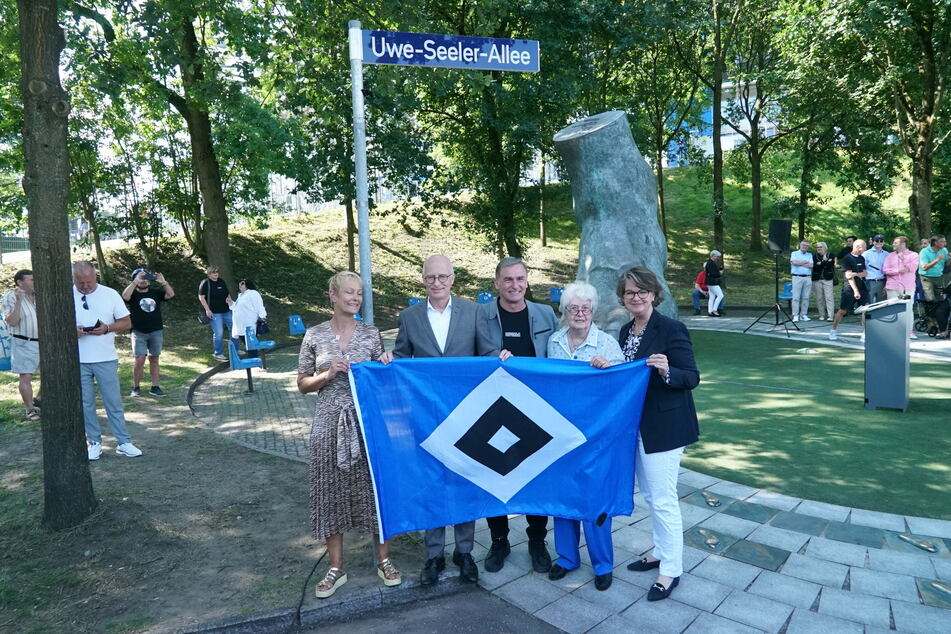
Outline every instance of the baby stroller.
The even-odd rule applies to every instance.
[[[951,285],[944,289],[941,299],[930,301],[916,296],[914,329],[919,332],[927,333],[931,337],[936,337],[940,333],[946,333],[948,329],[948,321],[951,308]]]

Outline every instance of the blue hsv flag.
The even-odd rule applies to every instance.
[[[382,537],[507,514],[532,514],[593,521],[632,513],[637,433],[650,370],[642,360],[599,370],[577,361],[514,357],[503,363],[495,358],[398,359],[386,366],[373,362],[351,365],[350,379],[370,466]]]

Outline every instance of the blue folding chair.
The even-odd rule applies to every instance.
[[[422,301],[422,298],[417,297],[413,297],[408,300],[408,306],[412,306]]]
[[[254,327],[248,325],[245,329],[245,344],[246,348],[249,352],[254,350],[258,351],[262,362],[262,367],[266,370],[266,361],[264,357],[264,353],[274,349],[277,345],[276,341],[262,341],[258,339]]]
[[[354,318],[356,321],[363,322],[363,317],[360,313],[356,313],[354,316]]]
[[[289,334],[293,336],[298,335],[304,335],[306,332],[306,328],[300,315],[295,314],[288,317]]]
[[[244,369],[247,373],[248,393],[253,393],[253,383],[252,379],[251,368],[256,367],[263,367],[263,360],[259,358],[248,358],[244,359],[240,358],[237,346],[233,340],[228,339],[229,351],[229,362],[231,370],[237,370]]]
[[[479,304],[486,304],[490,303],[495,299],[492,293],[488,291],[483,291],[478,294],[477,298]]]
[[[559,303],[561,299],[563,291],[563,287],[550,287],[550,303]]]
[[[777,302],[781,301],[785,301],[789,302],[789,311],[792,311],[791,307],[792,293],[792,281],[788,282],[785,282],[781,294],[777,296]]]

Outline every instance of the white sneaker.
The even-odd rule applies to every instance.
[[[800,316],[793,316],[792,321],[794,322],[798,322],[800,318],[798,317]]]
[[[800,317],[801,322],[802,321],[811,321],[811,319],[807,316],[804,315]]]
[[[117,454],[122,455],[129,457],[137,457],[142,455],[142,451],[136,447],[130,442],[129,442],[118,445],[116,449]]]
[[[833,341],[837,340],[837,332],[834,330],[830,330],[828,337],[829,339]]]
[[[101,457],[102,449],[101,443],[87,443],[87,450],[88,460],[92,461],[97,460]]]
[[[914,331],[910,331],[912,332],[909,332],[909,339],[915,340],[919,339]]]

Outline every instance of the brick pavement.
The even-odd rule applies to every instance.
[[[557,582],[531,571],[522,517],[513,517],[511,524],[512,553],[499,573],[480,572],[481,587],[566,632],[816,632],[951,632],[951,521],[895,515],[799,499],[683,470],[679,486],[685,533],[685,573],[678,588],[667,602],[647,603],[645,595],[656,574],[629,572],[625,565],[652,549],[650,520],[639,492],[635,496],[635,514],[613,519],[615,558],[614,584],[607,592],[596,592],[586,551],[582,549],[583,566]],[[209,428],[243,445],[296,460],[307,461],[307,439],[315,397],[300,395],[296,389],[296,351],[290,350],[269,354],[269,371],[254,370],[255,394],[245,394],[244,374],[225,372],[212,376],[194,391],[194,413]],[[483,561],[491,541],[484,520],[477,523],[475,560]],[[718,320],[718,330],[743,329],[746,319]],[[929,353],[947,360],[950,351],[927,342]],[[406,569],[404,587],[416,583],[417,571]],[[451,565],[443,575],[446,580],[457,574]]]

